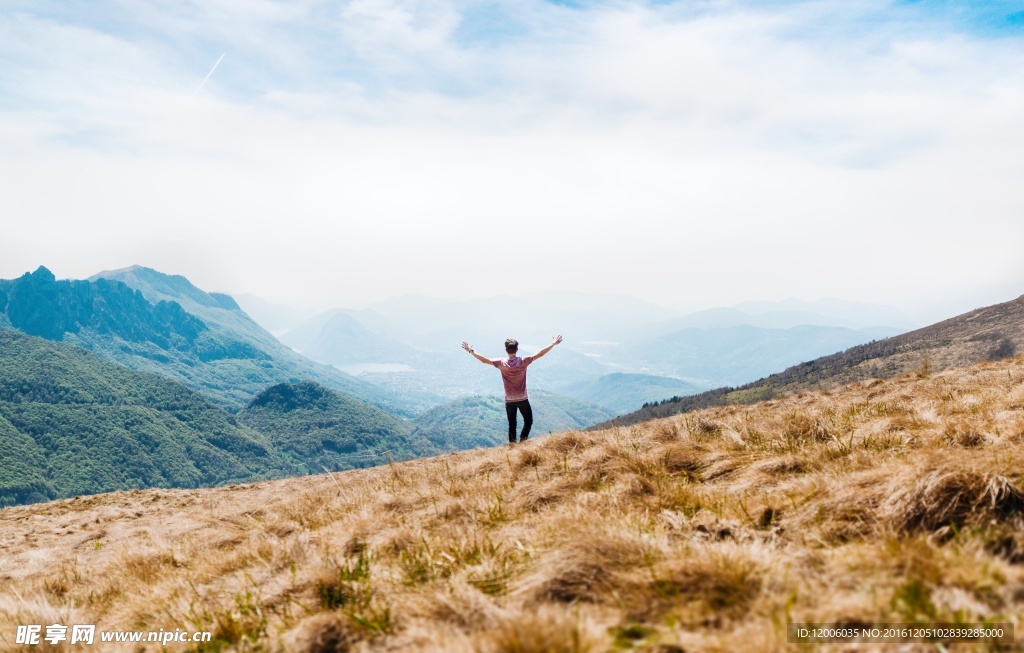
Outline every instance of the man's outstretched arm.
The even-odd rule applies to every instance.
[[[533,355],[532,358],[535,360],[543,356],[549,352],[553,347],[562,342],[562,336],[558,334],[549,345],[543,348]]]
[[[475,352],[471,345],[464,341],[462,344],[462,348],[468,352],[481,362],[488,365],[493,365],[493,361]]]

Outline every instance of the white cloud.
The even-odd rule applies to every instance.
[[[695,307],[749,299],[833,295],[901,302],[1024,279],[1018,247],[1024,233],[1015,175],[1024,157],[1024,53],[1019,39],[988,39],[885,20],[884,6],[814,3],[756,9],[720,4],[707,11],[620,2],[579,11],[535,2],[502,4],[519,22],[516,33],[491,42],[464,38],[462,17],[481,4],[356,0],[339,6],[316,3],[149,3],[130,19],[124,5],[112,5],[110,25],[15,14],[0,17],[0,58],[11,72],[0,85],[0,184],[5,236],[0,243],[0,276],[12,276],[41,263],[74,277],[135,261],[189,276],[204,287],[253,291],[274,300],[311,301],[329,293],[341,304],[408,292],[470,296],[556,287],[623,292]],[[226,59],[199,95],[190,94],[222,51]]]

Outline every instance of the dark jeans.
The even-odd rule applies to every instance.
[[[518,441],[522,442],[527,440],[532,426],[533,420],[532,409],[528,399],[516,402],[506,402],[506,410],[509,427],[509,442],[512,443],[516,442],[517,410],[523,414],[523,428]]]

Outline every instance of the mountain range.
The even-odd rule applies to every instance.
[[[253,321],[229,295],[202,291],[184,278],[137,267],[101,273],[87,280],[58,280],[46,268],[0,283],[0,503],[9,504],[135,487],[194,487],[355,468],[504,442],[506,427],[499,375],[463,353],[455,344],[460,334],[483,344],[500,341],[493,324],[459,327],[455,320],[508,303],[505,297],[452,310],[454,300],[404,298],[359,311],[333,311],[308,320],[282,337],[295,352]],[[591,337],[637,335],[633,341],[582,340],[531,368],[531,386],[536,418],[535,435],[586,428],[597,423],[627,424],[700,406],[754,401],[812,387],[828,387],[856,379],[967,364],[981,359],[1010,357],[1024,346],[1024,297],[915,331],[884,339],[896,327],[859,329],[832,325],[799,325],[776,329],[745,324],[709,327],[711,315],[664,318],[663,309],[614,297],[608,304],[632,305],[638,314],[601,323],[600,297],[548,294],[529,297],[534,315],[587,321]],[[736,378],[785,367],[786,361],[820,350],[842,352],[818,357],[753,383],[704,392],[709,378]],[[801,312],[765,310],[765,306],[750,308],[778,320]],[[544,345],[543,335],[525,333],[523,349]],[[682,326],[684,319],[705,320],[705,327]],[[358,379],[337,368],[360,366]],[[395,320],[408,320],[423,315],[415,329]],[[327,360],[319,364],[302,355],[308,351]],[[883,339],[848,347],[870,336]]]
[[[0,280],[0,315],[9,326],[31,335],[81,346],[104,358],[138,370],[160,374],[203,392],[214,402],[234,412],[240,409],[257,393],[271,384],[309,379],[400,414],[411,415],[422,409],[414,396],[397,395],[326,365],[317,364],[285,347],[244,313],[229,295],[202,292],[183,277],[164,274],[137,266],[99,274],[87,280],[58,280],[44,267],[13,280]],[[431,398],[423,403],[434,406],[438,401]]]
[[[853,347],[792,366],[757,381],[736,387],[725,387],[698,394],[664,401],[618,417],[609,423],[617,425],[627,425],[705,407],[759,401],[782,395],[811,389],[830,388],[860,380],[891,377],[913,371],[924,374],[951,367],[961,367],[985,360],[999,360],[1011,357],[1024,350],[1024,295],[1014,300],[975,310],[923,328],[875,342]]]
[[[602,356],[608,360],[650,374],[701,379],[705,386],[741,383],[762,377],[792,364],[898,334],[898,329],[883,327],[856,330],[843,327],[811,325],[802,325],[785,328],[768,328],[745,325],[727,327],[683,329],[652,338],[604,348]]]
[[[282,345],[243,313],[230,296],[200,290],[184,278],[137,267],[97,275],[88,280],[58,280],[46,268],[0,283],[0,485],[0,506],[122,489],[153,487],[194,487],[357,468],[499,442],[505,437],[504,412],[499,399],[475,396],[448,404],[425,390],[419,393],[434,410],[413,409],[411,400],[386,401],[395,394],[330,367],[316,364]],[[540,393],[537,398],[538,431],[578,429],[615,415],[582,401]],[[357,397],[356,393],[378,401],[376,406]],[[413,421],[407,417],[415,410],[421,414]]]
[[[716,386],[742,384],[801,361],[900,333],[909,322],[892,309],[832,300],[754,304],[744,308],[713,309],[685,316],[653,304],[621,296],[578,293],[535,293],[516,297],[497,297],[486,300],[437,299],[416,295],[390,299],[359,310],[331,310],[310,319],[280,336],[281,342],[316,361],[329,364],[399,394],[429,391],[449,399],[472,394],[498,394],[501,387],[493,373],[465,356],[458,344],[466,339],[486,355],[499,357],[504,337],[516,336],[525,354],[546,344],[554,333],[566,333],[566,342],[555,355],[530,372],[533,387],[596,403],[621,414],[649,402],[702,391]],[[615,394],[593,390],[600,385],[616,387]],[[863,326],[877,320],[890,322],[879,326]],[[861,322],[850,318],[861,310]]]

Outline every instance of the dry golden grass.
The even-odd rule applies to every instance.
[[[787,622],[1020,621],[1024,604],[1024,358],[928,375],[921,373],[746,406],[721,407],[620,429],[548,436],[513,449],[477,450],[368,470],[217,489],[135,491],[0,510],[0,641],[9,649],[18,623],[95,623],[102,629],[211,630],[216,641],[200,650],[553,652],[785,650]]]

